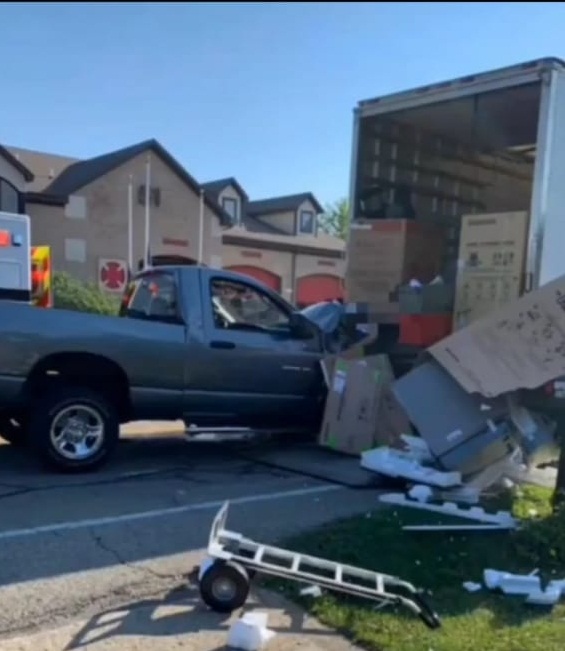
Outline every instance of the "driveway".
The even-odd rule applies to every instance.
[[[0,446],[0,547],[4,562],[0,567],[0,641],[2,650],[84,648],[83,629],[100,628],[98,620],[102,613],[113,621],[111,632],[88,649],[133,649],[186,648],[201,651],[217,651],[225,641],[226,622],[203,610],[186,577],[202,558],[212,518],[225,499],[231,500],[229,527],[267,543],[328,521],[372,510],[377,504],[376,493],[356,460],[337,457],[309,445],[281,441],[257,446],[188,444],[171,431],[150,440],[147,431],[134,433],[123,442],[114,461],[95,474],[68,477],[43,473],[28,456],[6,445]],[[276,604],[270,611],[276,626],[296,629],[296,615],[291,626]],[[290,634],[276,644],[292,644]],[[324,641],[320,648],[331,649]]]

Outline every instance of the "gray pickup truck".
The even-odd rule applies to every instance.
[[[156,420],[183,419],[185,423],[205,427],[235,426],[296,431],[315,431],[319,427],[325,392],[319,361],[324,352],[324,334],[318,326],[275,293],[247,277],[206,267],[168,267],[151,268],[134,277],[123,298],[119,316],[104,316],[53,309],[41,309],[18,303],[0,302],[0,436],[14,444],[25,444],[49,464],[63,470],[83,470],[95,468],[108,459],[118,441],[120,424],[134,420]]]

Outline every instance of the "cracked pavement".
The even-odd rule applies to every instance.
[[[93,475],[65,476],[44,473],[27,455],[6,445],[0,445],[0,548],[3,562],[0,566],[0,649],[32,649],[66,649],[68,643],[47,642],[54,628],[68,631],[100,613],[127,607],[130,612],[172,593],[186,597],[191,574],[202,558],[212,519],[223,500],[231,499],[229,528],[266,542],[274,542],[284,536],[338,518],[369,511],[378,505],[375,490],[352,490],[304,476],[301,471],[319,475],[328,460],[313,448],[275,444],[270,455],[275,458],[295,458],[295,472],[262,464],[239,454],[237,446],[191,445],[169,436],[152,440],[132,438],[121,445],[117,456],[108,466]],[[360,481],[358,466],[352,459],[338,481]],[[213,651],[212,641],[185,648]],[[107,641],[91,646],[98,651],[111,643]]]

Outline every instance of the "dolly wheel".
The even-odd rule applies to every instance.
[[[242,607],[246,602],[250,588],[250,581],[246,570],[237,563],[217,561],[206,570],[199,583],[201,597],[205,604],[213,610],[220,613],[230,613]]]

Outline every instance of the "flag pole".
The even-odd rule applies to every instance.
[[[131,274],[133,273],[133,175],[129,175],[128,194],[128,273]]]
[[[198,251],[198,263],[201,264],[203,263],[203,250],[204,232],[203,234],[204,226],[204,191],[201,187],[200,192],[199,219],[199,228]]]
[[[151,172],[151,162],[149,154],[146,161],[145,199],[145,243],[144,260],[145,262],[144,267],[146,268],[150,266],[150,196]]]

